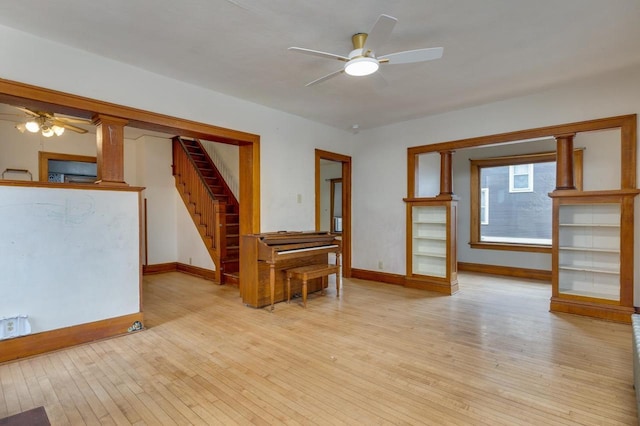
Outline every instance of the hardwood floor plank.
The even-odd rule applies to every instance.
[[[357,279],[345,279],[339,300],[330,284],[326,295],[310,294],[306,310],[296,302],[277,304],[274,312],[242,306],[237,288],[217,285],[192,276],[175,272],[144,277],[145,330],[36,357],[0,364],[0,417],[44,404],[52,424],[156,425],[171,424],[269,425],[274,424],[307,425],[413,424],[418,425],[637,425],[631,356],[631,326],[582,317],[548,312],[551,287],[542,282],[464,273],[459,275],[460,293],[449,296]]]

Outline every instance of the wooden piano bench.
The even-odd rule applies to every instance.
[[[340,285],[340,265],[324,264],[313,264],[290,269],[286,270],[287,280],[287,303],[290,303],[291,291],[291,279],[293,278],[302,280],[302,291],[303,305],[306,309],[307,293],[307,280],[323,277],[327,277],[332,274],[336,274],[336,285],[337,297],[339,297]],[[322,287],[322,294],[324,294],[324,281]]]

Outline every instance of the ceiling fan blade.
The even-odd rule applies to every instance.
[[[57,120],[67,123],[88,124],[93,124],[92,120],[87,119],[70,117],[64,116],[56,115],[52,118],[54,118]]]
[[[397,19],[388,15],[381,14],[369,33],[364,45],[364,51],[371,50],[375,54],[380,46],[382,46],[389,38],[397,22]]]
[[[88,131],[84,129],[59,120],[54,118],[51,121],[52,124],[75,132],[83,134],[88,132]]]
[[[349,58],[344,56],[325,52],[308,49],[304,48],[296,47],[289,47],[288,50],[305,54],[315,56],[331,59],[333,59],[345,62],[349,61]]]
[[[432,60],[441,58],[444,50],[441,46],[440,47],[432,48],[419,49],[388,54],[378,58],[381,63],[398,64],[412,63]]]
[[[305,87],[307,87],[323,82],[340,74],[344,72],[344,71],[345,70],[341,69],[319,78],[306,84]]]
[[[40,117],[40,114],[29,109],[21,107],[14,107],[17,109],[29,115],[36,117]]]

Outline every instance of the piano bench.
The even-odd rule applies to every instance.
[[[307,293],[307,280],[323,277],[327,277],[332,274],[336,274],[336,283],[337,297],[339,297],[340,285],[340,265],[324,264],[313,264],[290,269],[286,270],[287,282],[287,303],[290,303],[291,291],[291,279],[293,278],[302,280],[302,289],[303,305],[306,309]],[[322,284],[322,294],[324,294],[324,281]]]

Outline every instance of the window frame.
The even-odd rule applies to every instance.
[[[38,178],[40,182],[48,182],[49,168],[49,160],[67,161],[76,162],[97,163],[97,157],[93,156],[58,153],[53,152],[39,151],[38,156],[39,168],[39,174]]]
[[[480,209],[482,187],[480,185],[480,169],[487,167],[495,167],[511,165],[532,164],[546,162],[556,162],[556,152],[545,152],[543,153],[538,153],[470,160],[470,181],[471,185],[470,192],[470,247],[474,249],[484,249],[518,251],[530,252],[551,253],[551,245],[496,242],[491,242],[481,241],[481,226]],[[580,149],[574,149],[574,184],[578,190],[582,190],[583,186],[582,175],[583,177],[583,151]]]
[[[489,225],[489,187],[481,187],[480,190],[480,207],[479,205],[480,211],[480,225]],[[482,199],[486,202],[484,206],[482,204]],[[482,213],[484,207],[484,218],[483,219]],[[483,198],[482,194],[485,194]]]
[[[525,175],[521,173],[516,174],[516,165],[509,165],[509,193],[515,193],[534,192],[533,184],[534,180],[534,170],[533,163],[527,163],[528,169],[526,174],[527,176],[527,186],[523,188],[515,187],[515,176]]]

